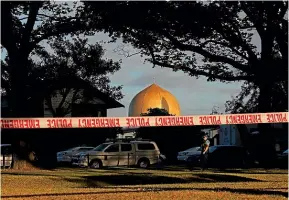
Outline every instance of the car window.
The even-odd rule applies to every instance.
[[[201,151],[201,148],[199,147],[194,147],[190,148],[185,150],[186,151]]]
[[[106,152],[119,152],[119,144],[112,144],[114,145],[110,145],[105,151]]]
[[[81,148],[77,151],[88,151],[94,148]]]
[[[216,148],[212,153],[220,155],[225,155],[223,156],[227,155],[228,149],[224,147],[218,147],[220,148]]]
[[[127,151],[131,151],[132,149],[132,145],[130,144],[121,144],[121,151],[123,152]]]
[[[10,146],[3,146],[5,147],[1,147],[1,154],[5,155],[13,153],[12,152],[12,150]]]
[[[99,145],[92,150],[94,151],[103,151],[106,147],[110,145],[111,144],[101,144]]]
[[[138,150],[155,150],[155,146],[151,143],[139,143],[138,146]]]
[[[65,150],[67,151],[76,151],[80,148],[78,147],[74,147],[72,148]]]

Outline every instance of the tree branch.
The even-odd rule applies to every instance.
[[[184,44],[179,41],[175,38],[166,32],[163,32],[165,35],[173,44],[175,46],[179,49],[185,51],[192,51],[201,55],[207,58],[211,61],[218,62],[226,63],[236,68],[237,69],[247,73],[249,73],[251,72],[250,68],[246,65],[244,65],[230,58],[223,56],[215,55],[209,52],[198,46]]]
[[[192,74],[198,75],[205,76],[209,78],[211,77],[212,78],[218,79],[224,81],[240,81],[244,80],[251,81],[252,79],[252,77],[248,76],[233,76],[227,77],[219,75],[211,74],[207,72],[203,71],[197,70],[183,66],[179,66],[177,67],[173,65],[170,64],[157,61],[153,61],[153,64],[163,67],[170,68],[175,70],[176,68],[181,70],[185,72],[188,72]]]
[[[2,27],[1,36],[1,45],[7,49],[8,54],[17,51],[16,42],[16,38],[13,32],[13,20],[11,2],[6,1],[8,2],[2,2],[1,5],[1,29]]]
[[[54,117],[56,117],[56,113],[54,109],[53,108],[51,98],[51,96],[49,96],[45,98],[47,105],[53,116]]]
[[[199,46],[202,47],[203,47],[207,44],[211,42],[212,43],[218,44],[228,48],[230,49],[238,55],[247,60],[248,60],[250,59],[243,54],[228,44],[224,42],[221,42],[213,40],[208,40],[204,42]]]
[[[29,14],[27,22],[23,32],[22,35],[21,42],[20,40],[21,46],[21,50],[20,48],[21,53],[28,53],[30,52],[28,47],[30,43],[30,39],[32,31],[36,21],[37,16],[39,9],[42,4],[42,2],[32,2],[30,5]]]
[[[66,98],[70,91],[70,88],[64,88],[65,90],[64,94],[62,95],[62,99],[58,106],[58,109],[62,108],[63,105],[66,99]]]
[[[75,31],[79,31],[79,30],[87,28],[87,25],[83,24],[80,20],[80,19],[75,17],[71,17],[64,20],[60,21],[59,21],[51,27],[46,29],[45,30],[44,34],[36,33],[41,31],[39,30],[41,29],[35,30],[36,34],[34,35],[41,35],[38,37],[34,38],[34,40],[33,45],[35,46],[36,45],[43,40],[47,39],[50,37],[62,34],[71,33]],[[77,20],[73,22],[72,21],[72,20]]]
[[[253,12],[249,9],[248,8],[247,2],[243,1],[240,1],[240,3],[241,7],[244,12],[248,17],[250,21],[254,24],[254,26],[259,34],[261,38],[264,34],[264,28],[262,24],[263,23],[259,21],[261,20],[258,20],[254,14],[257,14],[255,13],[251,13]],[[261,13],[263,13],[262,11]]]
[[[244,41],[241,33],[238,26],[235,25],[233,21],[231,21],[231,25],[232,25],[235,31],[238,35],[238,37],[236,37],[232,40],[230,41],[234,42],[236,41],[240,42],[235,45],[239,45],[248,53],[249,57],[249,59],[253,62],[251,63],[255,63],[259,60],[258,59],[256,55],[252,50],[248,44]]]

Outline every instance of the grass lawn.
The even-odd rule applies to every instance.
[[[241,199],[288,199],[288,174],[287,170],[260,170],[255,169],[249,170],[229,170],[225,171],[209,170],[204,172],[198,171],[191,171],[171,167],[161,170],[144,170],[131,168],[94,170],[69,168],[65,168],[53,170],[22,171],[8,170],[2,170],[1,179],[2,199],[17,199],[34,200],[38,199],[51,200],[57,199],[64,200],[86,200],[95,199],[100,200],[107,199],[112,200],[116,199],[121,200],[145,200],[149,199],[158,200],[191,200],[218,199],[222,200]]]

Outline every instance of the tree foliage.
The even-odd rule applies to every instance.
[[[288,1],[266,2],[230,2],[220,1],[207,3],[201,2],[133,2],[85,2],[85,15],[98,20],[106,24],[106,31],[113,37],[122,37],[124,42],[132,44],[135,48],[140,49],[142,55],[147,56],[147,60],[155,66],[170,68],[174,71],[182,71],[196,77],[205,76],[208,81],[219,80],[225,82],[244,81],[251,86],[244,85],[247,91],[253,89],[252,84],[259,89],[258,100],[258,110],[262,112],[275,110],[271,105],[270,98],[280,83],[288,80],[288,43],[287,39],[288,33],[288,21],[285,17],[288,7]],[[252,40],[255,36],[260,36],[261,44],[259,50]],[[288,96],[282,94],[283,98],[278,99],[287,102]]]
[[[141,116],[173,116],[173,115],[169,113],[166,109],[156,108],[149,108],[147,111],[147,113],[141,113]]]
[[[251,113],[258,112],[258,99],[260,92],[259,88],[255,85],[252,83],[245,82],[241,87],[241,92],[230,100],[226,101],[225,108],[226,106],[226,112],[229,113]],[[274,109],[270,109],[273,111],[280,112],[288,111],[288,104],[286,100],[288,100],[288,81],[283,81],[278,83],[273,87],[272,92],[270,97],[270,101],[271,107]]]
[[[59,38],[68,35],[74,36],[83,33],[87,35],[92,34],[91,28],[87,23],[87,19],[79,17],[79,3],[69,3],[46,1],[32,2],[10,2],[6,1],[1,3],[1,47],[6,48],[9,61],[8,65],[10,69],[11,105],[14,116],[18,117],[27,115],[28,111],[31,107],[27,104],[28,94],[27,90],[29,82],[28,78],[30,63],[30,56],[37,51],[42,49],[43,42],[55,38]]]
[[[55,2],[3,2],[2,11],[1,13],[2,17],[2,32],[1,49],[7,49],[7,56],[5,60],[1,61],[2,66],[1,71],[2,91],[11,97],[10,101],[12,109],[17,110],[14,114],[18,116],[28,114],[28,109],[24,113],[22,109],[30,105],[25,103],[34,95],[41,91],[49,91],[53,97],[54,81],[70,77],[76,77],[87,82],[92,86],[107,94],[117,100],[122,99],[121,86],[111,86],[108,75],[112,74],[120,69],[120,62],[115,62],[101,58],[105,52],[99,44],[91,45],[87,44],[87,39],[82,39],[78,36],[83,33],[87,35],[93,34],[96,29],[89,26],[86,19],[79,16],[80,10],[80,3],[74,2],[69,3]],[[60,91],[64,99],[59,105],[61,108],[67,95],[73,89],[67,88]],[[66,34],[75,38],[71,41],[65,38]],[[79,91],[74,91],[74,94],[80,98]],[[49,43],[48,47],[43,47],[43,42]],[[19,101],[23,101],[21,107],[18,107]],[[38,92],[34,91],[38,87]],[[40,86],[45,88],[39,89]]]
[[[34,57],[34,61],[30,60],[28,77],[29,93],[28,98],[37,97],[34,95],[45,97],[48,106],[54,116],[64,116],[71,112],[71,105],[78,102],[79,103],[85,101],[86,98],[93,99],[92,95],[88,93],[84,94],[82,88],[75,88],[75,81],[85,82],[93,88],[95,88],[113,98],[119,100],[123,97],[121,90],[122,86],[111,86],[109,76],[120,69],[120,62],[115,62],[110,59],[103,59],[104,51],[101,45],[97,44],[91,45],[87,43],[87,39],[75,38],[71,41],[67,39],[58,38],[50,42],[50,50],[47,51],[48,47],[45,49],[41,49],[33,53]],[[2,61],[5,67],[2,72],[2,80],[5,91],[9,94],[11,91],[9,75],[9,68],[7,62]],[[53,98],[61,98],[60,105],[52,106]],[[67,83],[60,85],[64,88],[59,88],[59,84],[65,82]],[[72,94],[72,98],[67,98],[71,92]]]

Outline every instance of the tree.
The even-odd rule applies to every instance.
[[[3,90],[1,92],[9,96],[13,117],[24,117],[31,116],[30,110],[33,110],[34,104],[28,99],[36,99],[42,96],[34,91],[43,92],[47,92],[47,88],[52,90],[54,79],[62,80],[68,76],[73,78],[77,69],[69,69],[64,65],[64,58],[54,56],[55,61],[51,59],[50,54],[42,47],[43,42],[48,42],[57,39],[52,45],[52,48],[57,51],[55,55],[57,55],[69,57],[69,53],[62,51],[61,46],[57,46],[56,42],[70,47],[74,47],[74,51],[68,51],[75,57],[77,44],[68,44],[66,40],[60,41],[65,36],[77,36],[83,33],[87,35],[93,34],[96,29],[88,25],[86,19],[79,16],[80,9],[79,5],[55,2],[1,2],[1,16],[2,20],[1,39],[1,49],[7,50],[7,57],[6,62],[1,60],[1,64],[6,63],[1,68],[2,73],[1,80]],[[96,77],[92,76],[97,74],[97,70],[113,73],[119,69],[119,63],[101,59],[103,52],[99,45],[90,46],[86,45],[81,46],[83,41],[78,40],[79,47],[83,47],[90,53],[98,53],[89,59],[79,51],[78,60],[73,60],[87,65],[83,66],[79,66],[86,74],[82,76],[77,74],[79,78],[86,78],[95,86],[106,92],[111,96],[117,98],[121,98],[120,87],[111,87],[109,80],[105,72]],[[26,133],[23,129],[21,134],[14,135],[15,130],[6,130],[2,137],[9,137],[10,133],[16,137],[11,138],[15,141],[16,153],[21,160],[27,160],[27,147],[19,148],[19,139],[29,143],[32,139],[35,143],[40,144],[40,149],[46,151],[48,148],[44,145],[54,138],[49,132],[40,136],[47,139],[42,141],[40,137],[36,133],[34,138],[30,138],[32,130]],[[38,63],[33,59],[32,55],[37,55],[43,63]],[[50,155],[55,157],[54,153],[50,147]],[[70,66],[75,67],[75,63],[69,63]],[[98,68],[92,65],[97,63]],[[62,131],[62,135],[69,135],[69,133],[64,134]],[[49,79],[46,82],[48,75]],[[57,117],[60,114],[56,113]],[[65,90],[63,94],[68,91]],[[91,76],[88,76],[90,72]]]
[[[284,18],[288,8],[288,2],[284,1],[272,2],[230,2],[220,1],[208,3],[200,2],[107,2],[98,3],[85,2],[86,10],[83,14],[93,17],[106,24],[106,31],[114,37],[122,37],[125,43],[130,43],[136,48],[141,50],[141,54],[150,57],[146,59],[154,65],[169,68],[175,71],[180,70],[192,76],[206,76],[209,81],[219,80],[224,82],[243,81],[256,86],[259,92],[258,99],[258,112],[269,112],[273,110],[269,102],[276,84],[288,80],[288,44],[287,37],[288,21]],[[254,33],[259,35],[261,40],[261,47],[259,51],[252,41]],[[287,102],[288,96],[283,94],[282,100]],[[125,15],[122,13],[130,13]]]
[[[54,116],[62,117],[71,111],[71,105],[76,102],[81,103],[86,103],[94,100],[94,96],[90,93],[92,93],[91,89],[95,88],[116,100],[120,100],[123,96],[121,92],[122,86],[110,86],[110,80],[108,76],[114,73],[120,69],[120,62],[115,62],[110,59],[103,59],[104,51],[101,45],[97,44],[91,45],[87,44],[87,39],[74,38],[72,42],[68,40],[64,40],[63,38],[58,38],[50,44],[54,52],[53,53],[41,52],[40,57],[40,62],[38,62],[38,66],[33,73],[33,80],[38,78],[49,83],[46,90],[51,92],[45,95],[47,104]],[[56,109],[52,108],[52,99],[60,95],[62,99]],[[69,84],[66,84],[66,87],[61,90],[57,89],[59,86],[57,80],[63,80],[67,83],[71,80]],[[67,97],[72,93],[72,98]]]
[[[34,61],[30,59],[29,63],[27,83],[28,86],[26,90],[28,92],[27,97],[35,109],[38,102],[43,111],[43,100],[45,99],[50,110],[54,117],[63,117],[70,113],[72,104],[77,103],[86,103],[93,100],[95,96],[91,95],[94,88],[106,94],[114,99],[119,100],[123,97],[121,92],[122,86],[110,86],[110,82],[109,75],[114,73],[120,69],[120,62],[115,62],[110,59],[103,59],[104,52],[103,48],[99,44],[89,45],[87,39],[75,38],[71,41],[62,38],[58,38],[50,42],[51,50],[42,49],[35,52],[34,57]],[[31,149],[24,148],[27,146],[39,146],[39,137],[35,134],[32,138],[30,133],[22,133],[21,140],[28,144],[16,152],[22,164],[30,153]],[[2,82],[1,87],[5,86],[6,97],[10,98],[11,90],[10,84],[9,57],[2,61],[4,68],[2,68]],[[95,142],[103,137],[115,136],[118,130],[114,129],[99,131],[98,135],[93,137],[89,130],[83,130],[81,134],[87,134],[85,139],[92,138]],[[49,153],[54,155],[53,148],[48,149],[52,152],[47,153],[44,158],[40,156],[40,161],[53,162],[52,160],[48,159]],[[35,153],[38,155],[46,151],[47,147],[42,149],[43,143]],[[56,139],[48,132],[46,133],[52,137],[42,136],[46,134],[41,134],[41,137],[47,137],[45,142]],[[60,97],[61,101],[56,105],[52,106],[53,99]],[[75,135],[75,139],[71,138],[70,141],[72,143],[79,140],[79,136]],[[58,137],[58,142],[67,140],[68,138]],[[20,139],[18,135],[11,140]],[[59,133],[65,135],[65,131],[59,131]],[[33,116],[33,111],[30,112],[29,116]],[[5,139],[9,133],[4,133]]]
[[[62,117],[71,112],[71,107],[73,103],[82,103],[93,100],[94,96],[91,93],[91,89],[95,88],[114,99],[119,100],[123,97],[121,90],[122,86],[110,86],[110,81],[108,75],[112,74],[120,69],[120,63],[109,59],[107,60],[102,58],[104,51],[102,47],[98,44],[91,45],[87,44],[87,39],[74,38],[73,41],[66,40],[62,38],[59,38],[52,42],[51,43],[51,51],[42,50],[37,52],[35,61],[30,60],[28,79],[28,99],[34,99],[38,100],[42,103],[44,98],[53,116],[58,117]],[[6,92],[8,97],[11,92],[8,62],[2,61],[4,68],[2,68],[2,86]],[[54,98],[61,98],[61,101],[56,105],[51,106]]]
[[[72,4],[47,1],[31,2],[7,2],[1,2],[1,23],[2,27],[1,32],[1,46],[7,50],[7,54],[9,58],[9,62],[11,83],[11,106],[14,117],[25,117],[27,114],[31,106],[28,106],[27,101],[27,89],[29,68],[29,58],[34,51],[41,49],[41,42],[54,38],[58,38],[67,35],[78,35],[81,33],[92,34],[91,28],[87,23],[87,19],[79,17],[80,8],[76,1]]]
[[[254,113],[258,112],[258,104],[259,90],[256,85],[248,83],[244,83],[241,89],[241,92],[236,97],[232,97],[232,99],[227,101],[225,105],[226,107],[226,112],[231,113]],[[271,96],[270,101],[272,109],[271,111],[277,112],[281,112],[288,111],[288,105],[285,100],[288,99],[288,81],[282,81],[273,87]]]
[[[147,113],[141,113],[141,116],[173,116],[171,113],[170,115],[166,109],[156,108],[149,108],[147,111]]]

